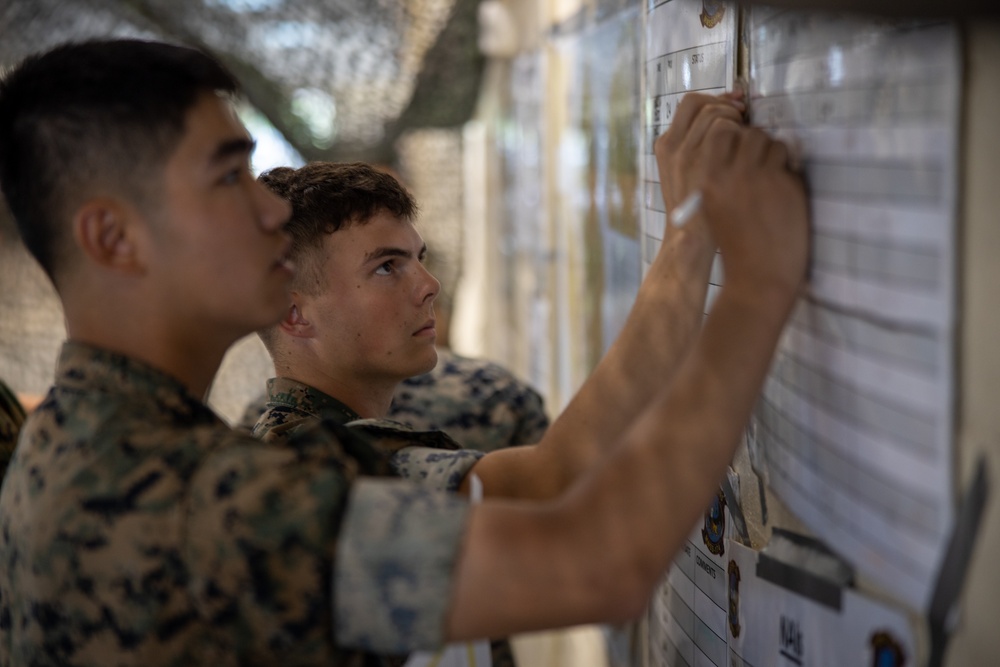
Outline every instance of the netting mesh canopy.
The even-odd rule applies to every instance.
[[[238,75],[247,97],[306,159],[360,159],[394,162],[394,141],[407,130],[420,127],[455,127],[470,117],[478,89],[482,58],[476,46],[478,0],[5,0],[0,8],[0,65],[9,66],[27,55],[66,41],[97,37],[126,36],[168,40],[198,47],[214,54]]]

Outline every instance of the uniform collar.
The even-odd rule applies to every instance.
[[[267,385],[269,407],[278,406],[289,408],[306,413],[321,419],[327,419],[343,424],[361,419],[359,415],[345,404],[317,389],[292,379],[284,377],[277,377],[268,380]]]

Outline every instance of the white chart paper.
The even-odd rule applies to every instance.
[[[670,126],[677,105],[686,93],[695,91],[707,94],[718,94],[731,90],[735,77],[737,12],[735,6],[721,2],[694,0],[668,0],[653,3],[646,15],[645,79],[644,94],[645,101],[642,174],[644,191],[641,223],[643,274],[647,270],[662,242],[666,227],[666,216],[653,149],[654,140]],[[708,292],[710,303],[722,274],[713,268],[713,285]]]
[[[902,612],[865,597],[850,589],[843,590],[839,609],[828,606],[757,576],[758,553],[731,541],[730,558],[726,566],[727,584],[727,637],[729,653],[728,665],[732,667],[823,667],[837,665],[916,665],[916,645],[908,619]]]
[[[955,240],[960,71],[958,33],[952,26],[879,23],[777,10],[754,10],[749,23],[752,121],[800,145],[811,194],[813,220],[812,275],[808,298],[801,300],[783,336],[751,428],[751,444],[766,462],[769,485],[818,536],[886,591],[915,609],[926,609],[952,518],[953,345],[955,310]]]
[[[708,666],[721,667],[727,664],[727,593],[726,572],[728,535],[731,531],[731,522],[724,498],[720,492],[703,522],[692,532],[667,575],[654,594],[649,613],[649,647],[652,667]]]

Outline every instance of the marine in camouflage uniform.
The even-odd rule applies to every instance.
[[[549,424],[542,398],[533,388],[499,365],[488,361],[461,356],[439,347],[437,365],[432,371],[403,381],[395,392],[389,417],[418,429],[436,429],[445,431],[465,448],[488,452],[508,446],[539,443]]]
[[[17,397],[4,382],[0,380],[0,480],[12,456],[16,445],[19,432],[26,417],[25,411]]]
[[[386,437],[366,438],[337,418],[302,423],[280,447],[234,432],[177,380],[137,360],[71,341],[62,349],[54,388],[27,421],[0,497],[0,634],[0,665],[354,665],[385,664],[373,654],[397,655],[440,645],[451,578],[469,505],[450,491],[479,457],[439,438],[420,447],[402,447],[407,441]],[[373,479],[396,474],[422,480],[419,486],[405,479]]]
[[[466,449],[487,452],[514,445],[539,443],[549,424],[542,397],[532,387],[498,364],[489,361],[461,356],[443,348],[438,348],[438,364],[432,371],[403,381],[394,394],[389,417],[414,429],[444,431]],[[270,396],[266,393],[247,407],[237,427],[250,431],[267,408]]]
[[[434,471],[437,478],[447,477],[446,488],[457,488],[468,469],[482,456],[482,452],[466,450],[444,452],[420,447],[404,447],[408,444],[417,443],[431,447],[454,449],[458,446],[450,436],[440,431],[417,431],[391,420],[377,419],[361,419],[359,415],[340,401],[312,387],[288,378],[279,377],[268,380],[267,399],[264,412],[253,429],[253,435],[266,442],[279,444],[313,428],[319,423],[338,423],[385,447],[399,450],[393,461],[399,474],[415,479]],[[516,664],[508,641],[500,640],[491,642],[491,657],[493,667],[512,667]]]

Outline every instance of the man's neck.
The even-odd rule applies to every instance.
[[[68,339],[104,349],[136,359],[156,368],[180,381],[192,395],[204,399],[228,348],[235,339],[231,340],[232,336],[220,336],[218,340],[210,340],[202,335],[196,340],[184,336],[172,335],[169,327],[146,326],[142,324],[143,318],[120,318],[115,326],[105,326],[108,320],[94,317],[79,317],[65,306]]]

